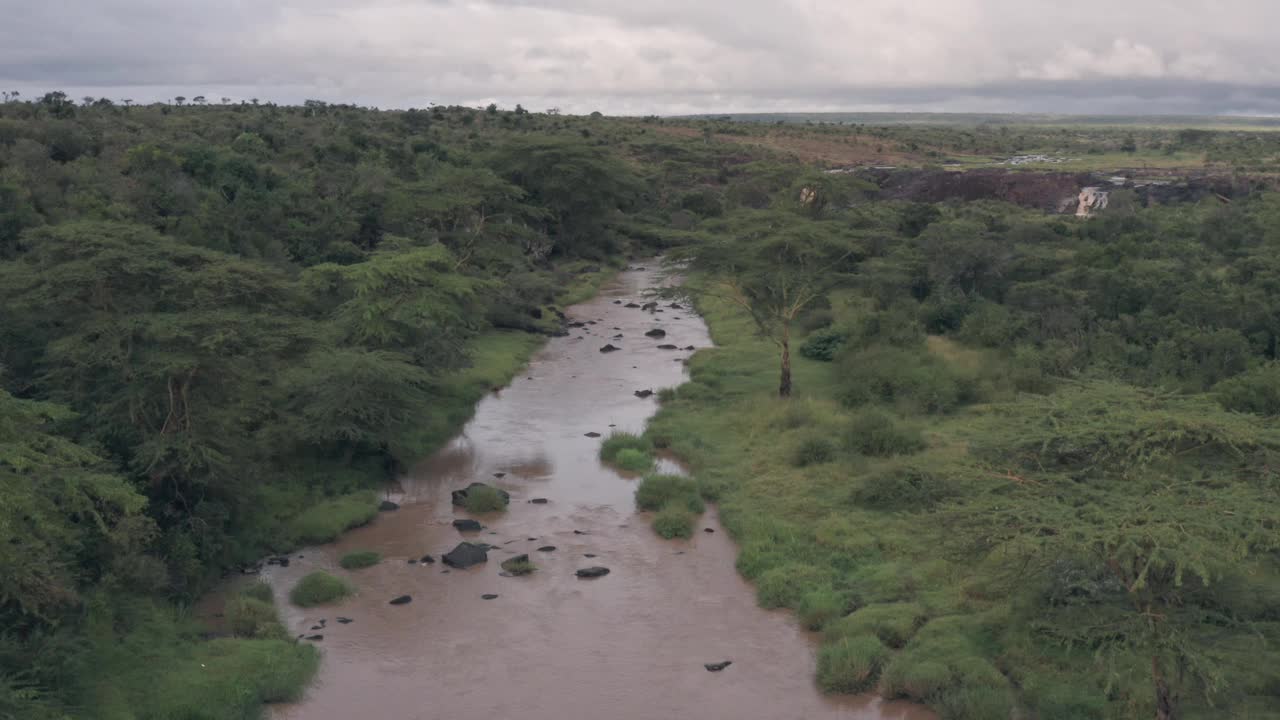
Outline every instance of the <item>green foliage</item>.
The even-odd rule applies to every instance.
[[[797,467],[803,467],[830,462],[837,457],[837,449],[835,443],[823,435],[810,434],[803,437],[795,448],[791,463]]]
[[[283,628],[279,625],[275,607],[271,604],[247,595],[240,595],[230,599],[225,606],[224,613],[228,628],[236,637],[286,639]]]
[[[298,544],[320,544],[333,541],[339,535],[347,530],[367,524],[377,515],[377,496],[371,490],[342,496],[314,504],[292,519],[288,525],[289,536]]]
[[[501,563],[501,568],[506,572],[512,575],[521,576],[533,573],[537,570],[536,566],[526,555],[506,560]]]
[[[848,338],[847,332],[837,328],[827,328],[810,333],[800,348],[800,353],[803,357],[813,360],[825,362],[831,362],[838,352],[844,345]]]
[[[846,445],[850,450],[871,456],[886,457],[916,453],[925,448],[926,444],[919,430],[902,422],[886,412],[873,408],[863,408],[855,412],[848,425],[846,439]]]
[[[665,539],[682,538],[688,538],[692,536],[694,529],[695,516],[683,502],[675,501],[664,506],[653,519],[653,527],[656,533]]]
[[[629,449],[644,453],[650,453],[653,448],[651,443],[646,437],[624,432],[613,432],[602,443],[599,453],[602,460],[612,463],[616,462],[621,451]]]
[[[868,605],[826,626],[825,633],[829,638],[856,637],[873,634],[881,643],[890,648],[902,648],[912,637],[916,631],[926,621],[927,613],[918,603],[887,603]]]
[[[315,571],[304,576],[290,591],[289,598],[292,603],[300,607],[312,607],[318,605],[333,603],[350,595],[354,592],[354,587],[344,580],[322,571]]]
[[[1218,383],[1214,388],[1214,392],[1222,406],[1226,409],[1266,416],[1280,415],[1280,363],[1272,362]]]
[[[673,475],[662,475],[657,474],[644,476],[636,491],[636,503],[639,510],[654,511],[673,503],[685,505],[691,512],[702,513],[703,507],[696,482],[692,477]]]
[[[507,507],[507,499],[498,489],[488,486],[481,486],[470,489],[467,493],[464,506],[467,511],[474,514],[505,511]]]
[[[824,691],[851,694],[865,692],[874,688],[888,656],[888,652],[875,637],[845,638],[821,646],[818,657],[818,682]]]
[[[380,553],[373,551],[356,551],[344,555],[339,561],[340,567],[350,570],[359,569],[370,567],[378,564],[382,559]]]
[[[252,583],[242,590],[241,594],[245,596],[256,600],[263,603],[270,604],[274,603],[274,592],[271,586],[267,581],[259,580]]]
[[[811,631],[821,630],[831,621],[835,620],[848,611],[849,601],[846,596],[830,588],[823,588],[808,592],[800,600],[796,609],[797,615],[802,626]]]
[[[653,465],[653,460],[652,456],[642,451],[630,448],[624,448],[618,452],[614,462],[619,468],[632,472],[643,472],[649,470]]]

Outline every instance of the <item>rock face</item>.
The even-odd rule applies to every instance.
[[[462,569],[487,562],[487,546],[467,542],[463,542],[442,557],[443,562],[451,567]]]
[[[380,503],[379,507],[379,511],[385,512],[398,510],[400,506],[394,502],[387,500],[385,500]]]
[[[463,489],[455,490],[451,493],[453,505],[460,506],[465,505],[468,494],[471,490],[481,487],[491,487],[483,483],[476,482]],[[506,491],[500,490],[496,491],[503,497],[506,502],[510,502],[510,495]]]
[[[404,605],[409,603],[412,601],[412,597],[408,595],[402,595],[391,600],[388,604],[395,605]]]
[[[664,329],[656,328],[646,332],[645,335],[649,337],[658,338],[665,337],[666,333]]]
[[[575,574],[580,578],[596,578],[603,577],[611,572],[608,568],[597,566],[577,570]]]
[[[611,344],[606,344],[605,346],[601,347],[599,351],[602,353],[608,353],[617,351],[622,349]]]
[[[455,528],[461,532],[478,532],[482,530],[482,525],[477,521],[473,519],[455,519],[452,523]]]
[[[1095,212],[1106,209],[1109,203],[1109,193],[1098,187],[1085,187],[1079,193],[1076,217],[1092,217]]]

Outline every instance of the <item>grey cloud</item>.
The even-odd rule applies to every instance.
[[[1267,0],[1138,0],[1080,9],[1047,0],[743,0],[645,0],[223,0],[48,0],[0,10],[0,85],[32,92],[56,88],[80,95],[128,96],[148,101],[178,94],[269,98],[288,103],[312,97],[382,106],[424,106],[426,102],[558,106],[570,111],[663,112],[849,109],[1280,113],[1280,54],[1273,52],[1269,29],[1280,24],[1280,4]]]

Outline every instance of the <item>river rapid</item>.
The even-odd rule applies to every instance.
[[[662,281],[654,265],[622,272],[594,299],[566,310],[570,322],[586,323],[566,337],[553,338],[510,385],[485,397],[462,433],[387,489],[387,497],[402,506],[328,545],[299,550],[288,567],[269,566],[262,574],[275,588],[290,632],[323,635],[321,670],[301,701],[272,708],[276,720],[506,720],[725,718],[770,720],[871,719],[926,720],[936,716],[918,706],[866,697],[823,696],[813,682],[816,642],[788,613],[757,608],[753,588],[735,572],[736,549],[710,508],[691,541],[663,541],[634,506],[637,479],[602,465],[596,457],[601,440],[586,433],[640,432],[657,407],[655,398],[639,399],[633,392],[675,386],[685,381],[688,350],[659,349],[658,345],[709,347],[706,324],[692,312],[662,304],[658,313],[625,306],[647,302],[643,292]],[[451,505],[450,492],[476,481],[490,483],[512,494],[507,513],[479,517],[485,530],[462,534],[450,522],[468,515]],[[287,604],[287,591],[299,578],[319,568],[351,579],[359,594],[336,605],[304,610]],[[494,545],[486,565],[451,571],[438,558],[464,539]],[[375,550],[385,558],[378,566],[349,572],[338,568],[338,558],[353,550]],[[525,552],[538,566],[531,576],[503,577],[500,561]],[[610,575],[589,581],[576,578],[575,570],[595,565],[610,567]],[[704,663],[732,661],[721,673],[704,670]],[[408,594],[412,603],[392,606],[389,599]],[[667,331],[661,340],[643,335],[655,327]],[[410,562],[429,554],[437,563]],[[607,342],[623,349],[601,354]]]

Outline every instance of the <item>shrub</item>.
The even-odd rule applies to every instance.
[[[468,489],[464,503],[464,508],[469,512],[475,514],[504,511],[507,507],[507,498],[498,490],[490,486],[477,486]]]
[[[692,537],[695,517],[683,503],[677,500],[663,507],[654,519],[653,528],[659,535],[666,539]]]
[[[1213,389],[1220,404],[1225,408],[1230,410],[1268,416],[1280,415],[1280,363],[1271,363],[1246,372],[1219,383]]]
[[[881,689],[887,697],[905,697],[920,701],[927,701],[936,697],[953,683],[952,673],[945,663],[929,660],[920,660],[910,655],[903,654],[895,658],[884,671],[884,681]]]
[[[807,333],[812,333],[828,327],[834,322],[835,317],[832,309],[829,307],[815,307],[801,315],[798,319],[798,324],[801,331]]]
[[[793,453],[792,464],[797,467],[802,467],[829,462],[836,458],[836,447],[830,440],[825,437],[817,435],[809,435],[801,440]]]
[[[842,616],[848,609],[848,601],[846,597],[830,588],[824,588],[806,593],[800,600],[796,610],[802,626],[810,630],[820,630],[830,622]]]
[[[696,481],[692,477],[673,475],[648,475],[641,482],[636,492],[637,508],[648,511],[655,511],[677,502],[683,504],[689,512],[700,513],[706,510],[698,493]]]
[[[858,693],[867,691],[875,687],[888,656],[888,650],[874,637],[865,636],[858,638],[845,638],[823,645],[818,655],[818,682],[825,692]]]
[[[870,605],[861,608],[852,614],[830,623],[825,629],[828,639],[874,635],[885,645],[891,648],[902,648],[908,642],[925,620],[927,616],[923,608],[916,603],[886,603]]]
[[[864,409],[854,415],[848,427],[847,445],[850,450],[874,457],[887,457],[918,452],[925,447],[924,439],[918,429],[904,425],[887,413],[873,409]]]
[[[290,521],[288,527],[289,532],[296,542],[307,544],[316,544],[330,542],[347,530],[369,523],[378,513],[377,507],[378,503],[376,492],[359,492],[324,501],[305,510]]]
[[[270,604],[274,602],[274,593],[270,584],[260,578],[241,590],[241,594],[259,601]]]
[[[354,592],[354,588],[346,581],[322,571],[315,571],[303,577],[292,589],[289,596],[292,603],[300,607],[309,607],[334,602],[348,596]]]
[[[923,349],[907,349],[884,346],[874,346],[851,353],[842,353],[839,357],[841,398],[848,405],[853,406],[871,403],[896,404],[905,410],[937,414],[949,412],[972,399],[977,379],[957,369]]]
[[[848,339],[848,332],[837,328],[826,328],[812,332],[800,347],[800,354],[804,357],[816,361],[831,362]]]
[[[623,450],[630,449],[645,454],[652,452],[652,444],[642,436],[624,432],[614,432],[602,442],[599,454],[601,459],[607,462],[616,462],[618,456]]]
[[[808,564],[784,564],[764,571],[757,580],[757,596],[758,604],[767,609],[783,607],[796,608],[803,597],[810,592],[831,586],[830,573],[826,570]]]
[[[235,636],[250,638],[276,638],[281,639],[284,634],[283,628],[279,625],[275,608],[270,604],[245,595],[240,595],[229,600],[224,609],[228,628]]]
[[[926,510],[952,495],[953,491],[949,484],[932,470],[914,465],[906,464],[889,467],[864,477],[851,493],[851,499],[856,505],[879,510]]]
[[[634,472],[642,472],[649,469],[653,466],[653,458],[647,453],[631,448],[625,448],[618,452],[613,463],[623,470]]]
[[[370,567],[379,563],[381,559],[380,553],[372,551],[357,551],[345,555],[340,559],[339,563],[342,568],[350,570]]]

